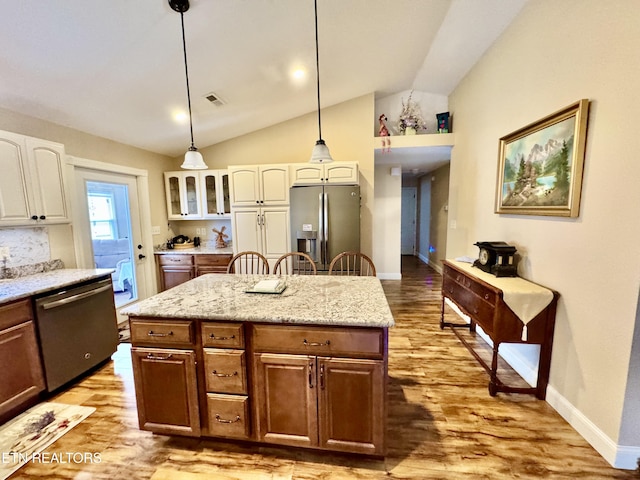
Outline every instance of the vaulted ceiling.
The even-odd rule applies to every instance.
[[[172,116],[187,109],[180,18],[164,0],[0,0],[0,107],[163,154],[179,156],[188,145],[188,121],[179,126]],[[314,12],[313,0],[191,0],[191,7],[184,17],[196,146],[203,147],[314,111],[316,107]],[[527,0],[318,0],[321,95],[323,108],[372,92],[381,97],[410,89],[448,95],[517,14]],[[295,81],[290,74],[296,67],[307,71],[305,79]],[[217,107],[204,97],[213,91],[224,103]]]

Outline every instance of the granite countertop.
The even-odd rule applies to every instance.
[[[394,320],[379,279],[375,277],[347,277],[319,275],[313,276],[283,276],[288,287],[280,294],[248,293],[244,292],[262,279],[278,279],[276,275],[247,275],[207,274],[186,282],[133,305],[125,307],[120,313],[132,317],[147,316],[174,319],[204,319],[230,321],[250,321],[272,323],[366,327],[390,327],[394,325]]]
[[[17,278],[0,280],[0,304],[6,303],[39,294],[44,293],[85,281],[90,280],[108,275],[115,271],[112,269],[58,269],[45,272],[22,276]]]
[[[182,249],[169,249],[165,247],[161,248],[157,248],[154,250],[154,254],[233,254],[233,248],[231,247],[219,248],[211,247],[204,245],[200,245],[202,246],[197,247]]]

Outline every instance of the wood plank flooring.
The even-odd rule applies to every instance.
[[[389,335],[389,384],[388,455],[382,459],[291,449],[153,435],[138,429],[129,347],[123,343],[111,362],[56,397],[55,401],[96,407],[97,411],[48,449],[50,453],[87,452],[99,454],[100,463],[59,464],[29,463],[15,474],[12,479],[127,479],[175,480],[286,479],[306,480],[329,479],[534,479],[638,479],[639,473],[614,469],[546,403],[528,395],[508,394],[488,395],[488,375],[451,331],[439,329],[441,276],[415,258],[407,257],[403,259],[403,281],[382,281],[397,324]],[[511,382],[522,381],[506,366],[502,366],[500,374]]]

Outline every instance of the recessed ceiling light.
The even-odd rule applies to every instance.
[[[185,123],[188,119],[188,114],[182,111],[174,113],[173,117],[175,122],[180,123]]]
[[[293,78],[296,79],[303,79],[306,75],[306,70],[302,68],[296,68],[292,73]]]

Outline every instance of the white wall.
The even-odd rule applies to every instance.
[[[390,165],[380,165],[375,167],[375,217],[373,237],[373,258],[378,278],[386,279],[401,279],[401,257],[400,253],[401,243],[401,197],[402,177],[390,175]]]
[[[473,242],[484,239],[503,240],[515,245],[522,257],[519,274],[556,290],[561,294],[557,315],[548,400],[610,463],[633,469],[640,452],[640,429],[624,430],[621,419],[638,425],[637,387],[627,390],[627,385],[637,385],[640,363],[637,353],[631,358],[640,280],[640,187],[640,163],[636,155],[640,148],[640,96],[637,92],[637,81],[640,76],[640,28],[640,2],[629,0],[606,2],[598,0],[530,0],[514,22],[449,97],[450,108],[455,117],[456,145],[452,152],[447,257],[478,254]],[[499,138],[582,98],[591,99],[580,217],[574,219],[493,214]]]

